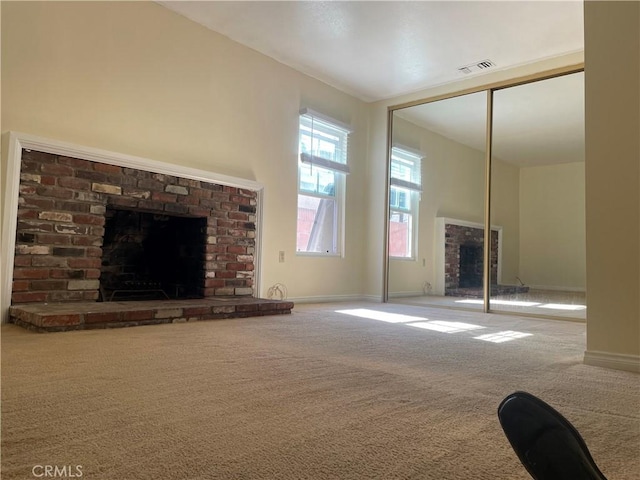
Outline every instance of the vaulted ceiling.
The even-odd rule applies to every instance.
[[[488,60],[496,65],[488,70],[503,69],[583,50],[583,2],[578,0],[552,1],[533,1],[162,1],[158,3],[192,20],[298,70],[367,101],[373,101],[393,97],[461,79],[468,75],[483,74],[483,69],[465,75],[459,68]]]
[[[158,3],[206,27],[295,69],[366,101],[374,101],[391,98],[493,71],[509,68],[584,50],[583,0],[549,1],[450,1],[162,1]],[[574,91],[568,97],[553,84],[531,89],[501,93],[504,107],[496,108],[496,132],[504,145],[495,150],[519,165],[576,161],[584,156],[584,99],[581,93],[583,76],[557,84]],[[478,100],[463,98],[456,102],[450,101],[445,108],[435,105],[405,113],[412,121],[474,148],[480,148],[484,137],[482,111],[464,104]]]

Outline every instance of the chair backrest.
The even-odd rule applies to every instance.
[[[594,461],[583,439],[573,425],[555,409],[530,393],[518,391],[507,396],[498,406],[498,418],[507,438],[521,462],[535,480],[606,480]]]

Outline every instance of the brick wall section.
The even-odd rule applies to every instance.
[[[24,151],[22,159],[18,211],[12,303],[87,301],[99,299],[100,272],[106,205],[149,212],[207,219],[207,239],[203,254],[205,262],[202,296],[251,296],[253,291],[257,195],[254,191],[72,158],[32,151]]]
[[[445,224],[445,291],[459,288],[460,272],[460,245],[484,246],[484,229],[457,225],[453,224]],[[492,230],[491,235],[491,284],[497,284],[498,252],[498,232]]]

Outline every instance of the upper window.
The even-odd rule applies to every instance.
[[[391,154],[390,189],[390,206],[389,256],[399,258],[415,258],[415,253],[417,241],[417,229],[418,207],[421,190],[421,161],[423,157],[420,153],[406,148],[393,146]]]
[[[334,255],[340,255],[342,250],[342,231],[344,204],[345,175],[349,172],[347,161],[348,153],[348,136],[350,129],[336,121],[308,109],[302,109],[300,117],[299,128],[298,199],[297,235],[297,252]]]

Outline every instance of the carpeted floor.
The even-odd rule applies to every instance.
[[[62,333],[38,334],[10,325],[2,325],[2,480],[35,478],[48,465],[67,468],[65,478],[107,479],[528,479],[499,426],[495,410],[501,399],[513,390],[529,390],[559,409],[579,429],[601,469],[610,480],[640,479],[640,375],[583,365],[585,324],[371,303],[296,305],[293,315]]]

